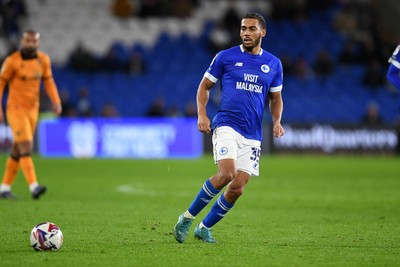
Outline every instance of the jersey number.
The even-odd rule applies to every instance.
[[[261,152],[259,148],[253,147],[252,148],[252,157],[251,155],[250,160],[252,160],[258,163],[259,161],[260,156],[260,152]]]

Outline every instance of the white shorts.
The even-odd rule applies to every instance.
[[[223,159],[232,159],[236,160],[236,166],[237,170],[243,171],[251,175],[255,176],[259,176],[259,162],[261,151],[261,142],[257,140],[248,139],[243,136],[230,127],[226,126],[221,126],[223,127],[218,127],[214,130],[212,138],[214,154],[214,159],[215,163]]]

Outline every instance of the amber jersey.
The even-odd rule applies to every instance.
[[[47,94],[53,103],[61,103],[52,74],[50,57],[48,55],[40,51],[37,52],[37,56],[33,58],[23,59],[21,51],[16,51],[5,59],[0,74],[0,98],[2,95],[7,82],[9,85],[9,93],[7,101],[7,108],[15,108],[36,109],[39,107],[40,85],[42,80],[43,80]]]

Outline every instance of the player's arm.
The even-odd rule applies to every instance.
[[[198,122],[198,130],[204,133],[209,133],[211,130],[211,124],[206,112],[206,107],[209,100],[210,89],[212,88],[215,83],[213,82],[209,79],[205,77],[204,76],[199,85],[197,92],[196,100],[197,104]]]
[[[0,122],[4,122],[4,117],[2,104],[2,100],[5,87],[8,82],[12,77],[14,73],[13,62],[12,64],[12,59],[8,57],[4,62],[1,69],[0,76]]]
[[[56,85],[54,81],[53,74],[52,76],[51,63],[49,56],[45,56],[44,61],[45,62],[44,67],[43,83],[44,83],[45,90],[51,101],[52,102],[53,110],[57,115],[60,115],[62,111],[61,101],[58,93]]]
[[[273,125],[273,136],[276,137],[280,137],[284,134],[284,130],[282,126],[281,125],[281,121],[283,109],[283,102],[282,98],[281,91],[277,91],[279,92],[269,92],[268,95],[270,112],[272,117]]]

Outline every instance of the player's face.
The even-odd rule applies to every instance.
[[[251,52],[255,49],[253,48],[259,47],[261,42],[261,38],[265,36],[266,32],[266,30],[261,28],[257,19],[252,19],[246,18],[242,20],[241,25],[240,36],[242,40],[243,46],[247,51]]]
[[[25,33],[22,38],[21,42],[21,46],[23,50],[30,54],[35,54],[39,46],[40,42],[38,33]]]

